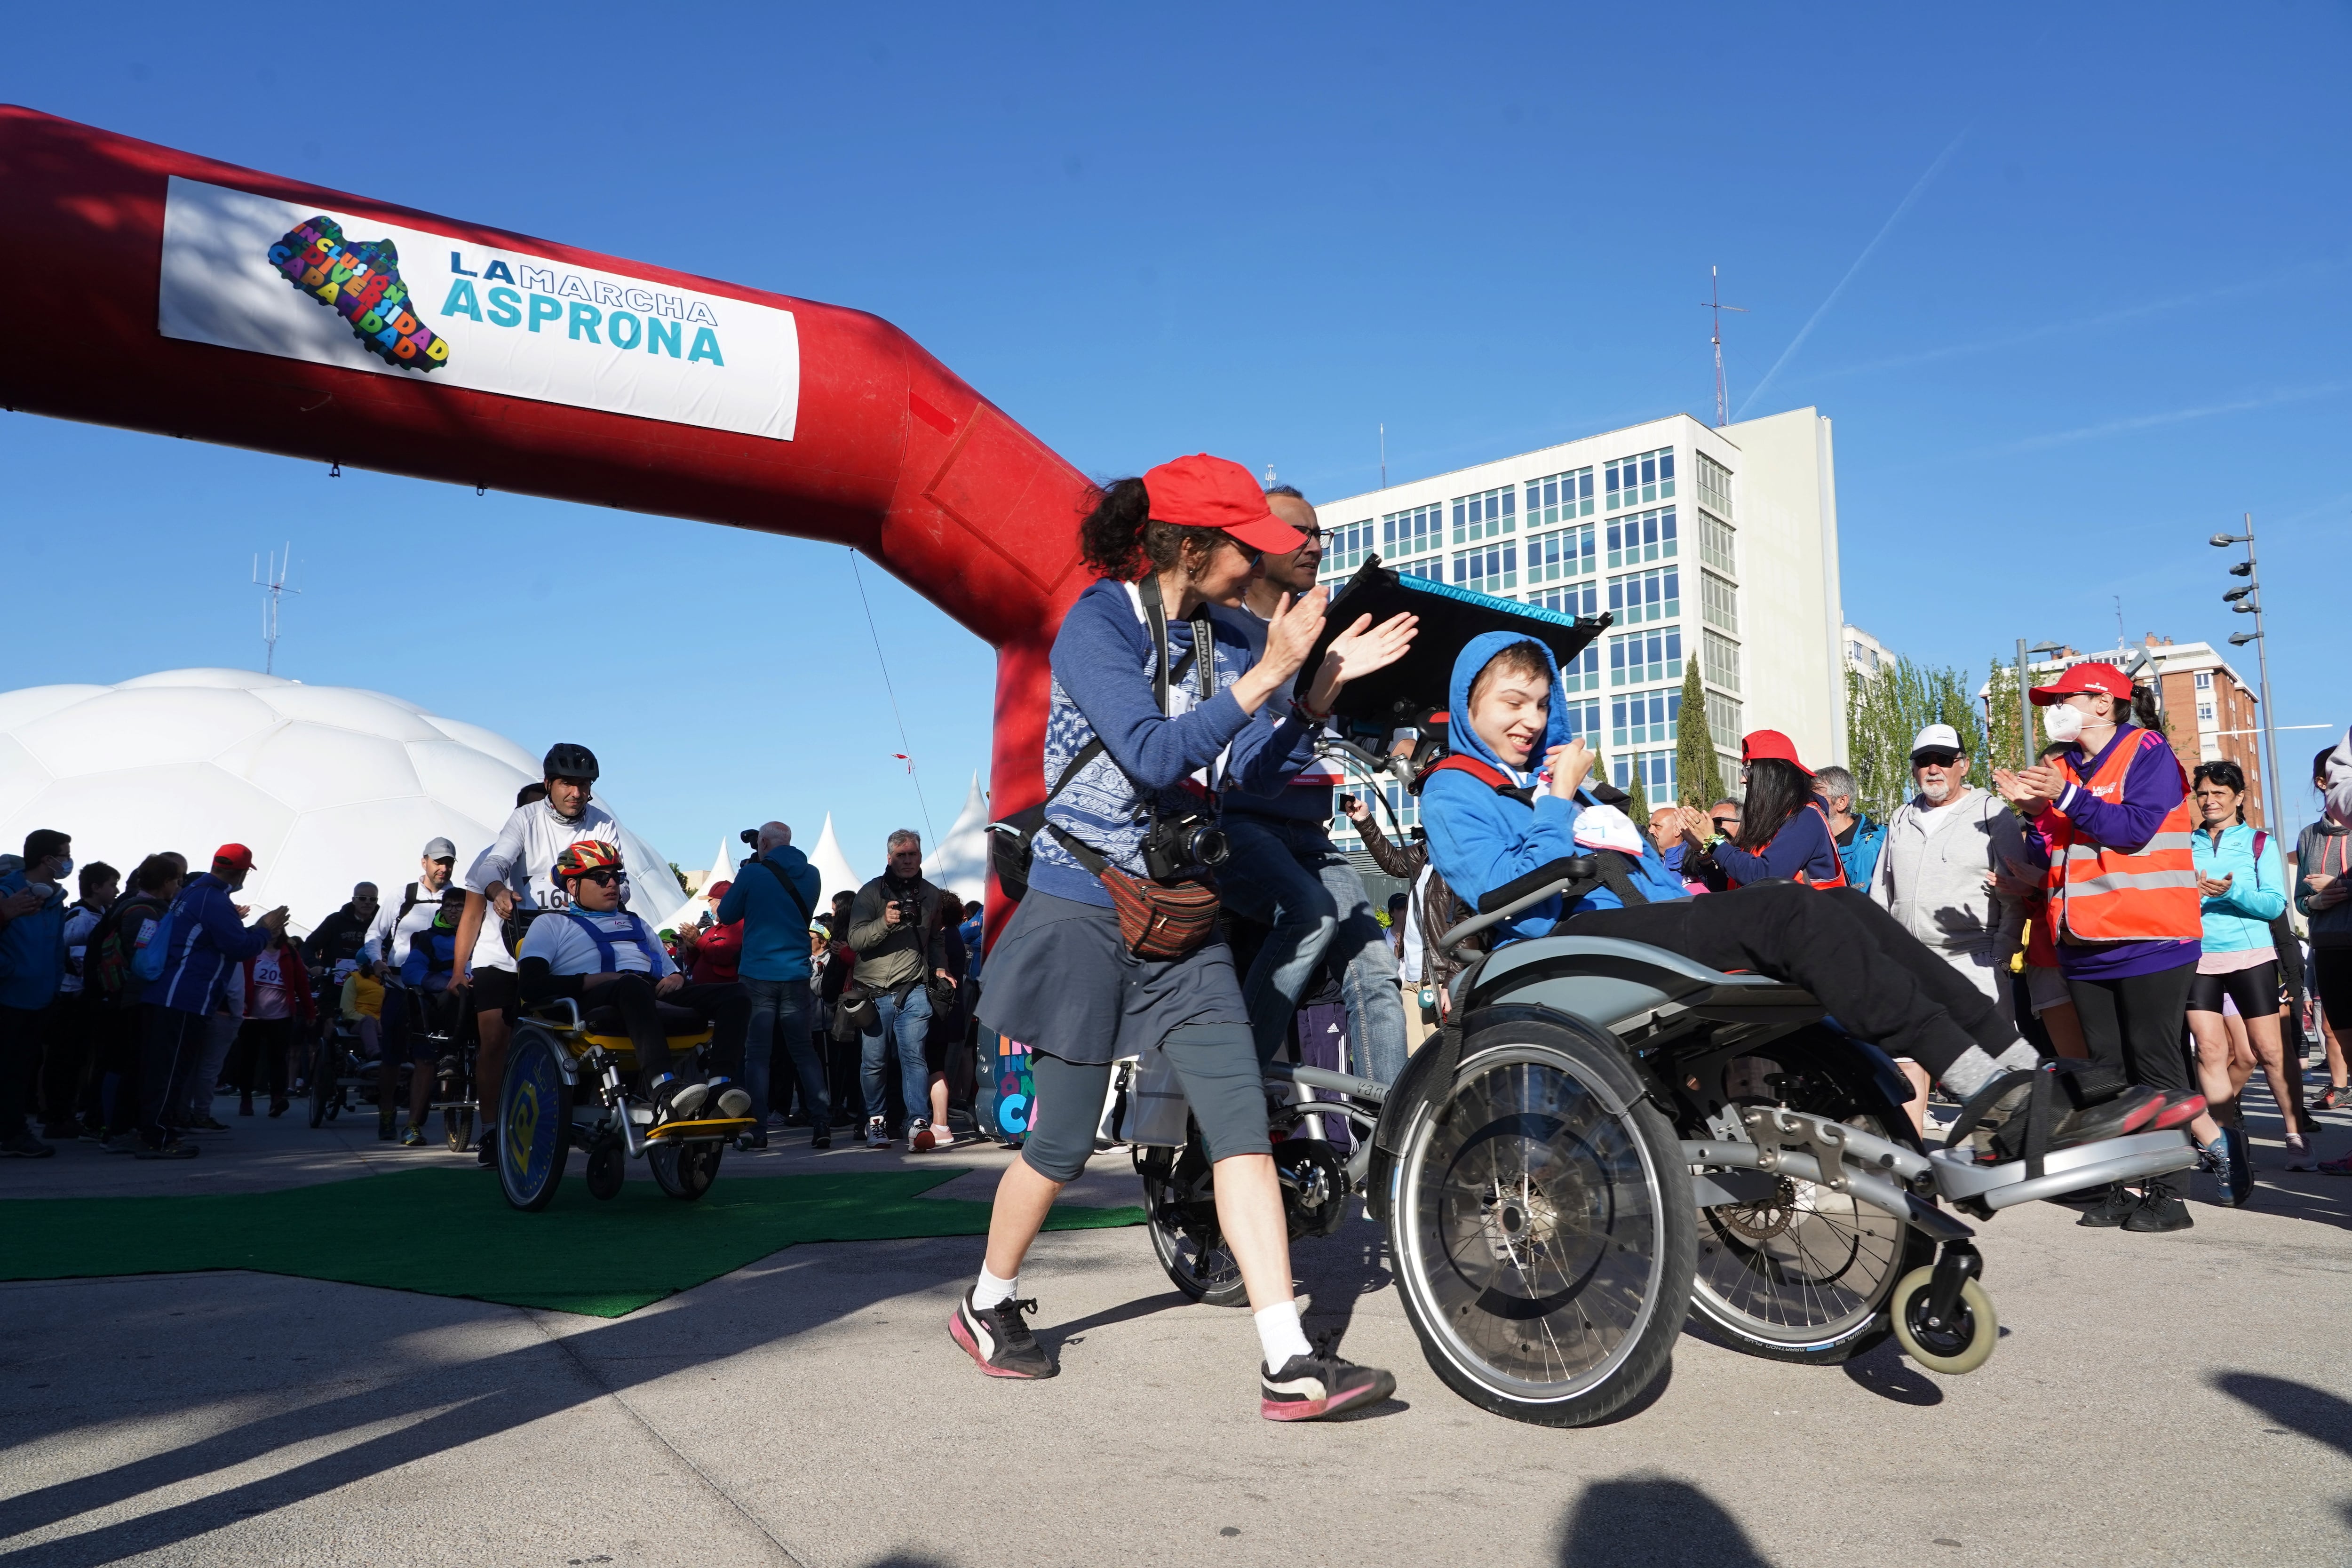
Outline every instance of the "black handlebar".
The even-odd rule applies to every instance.
[[[1482,895],[1477,902],[1476,912],[1482,915],[1492,913],[1549,885],[1564,881],[1580,881],[1596,876],[1596,865],[1591,857],[1580,856],[1557,858]]]

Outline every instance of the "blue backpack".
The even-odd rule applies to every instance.
[[[180,905],[175,903],[158,919],[145,927],[134,949],[131,962],[131,973],[142,983],[152,982],[162,975],[172,944],[172,933]]]

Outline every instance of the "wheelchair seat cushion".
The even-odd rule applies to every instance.
[[[667,1037],[674,1038],[705,1033],[710,1026],[701,1015],[691,1009],[656,1001],[656,1012]],[[585,1011],[583,1021],[586,1032],[593,1035],[626,1037],[628,1029],[618,1007],[607,1005],[592,1007]]]

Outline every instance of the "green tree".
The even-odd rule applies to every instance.
[[[1640,769],[1637,767],[1631,771],[1628,812],[1637,826],[1646,826],[1650,809]]]
[[[1872,816],[1884,821],[1911,792],[1910,752],[1920,730],[1937,721],[1953,727],[1972,763],[1971,783],[1990,784],[1986,732],[1970,686],[1956,668],[1922,666],[1905,656],[1870,675],[1849,669],[1847,714],[1850,765],[1856,781],[1859,805]]]
[[[1719,759],[1711,738],[1698,659],[1686,659],[1677,743],[1676,773],[1680,804],[1705,809],[1724,795]]]

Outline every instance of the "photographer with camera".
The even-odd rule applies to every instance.
[[[873,1001],[876,1016],[863,1031],[862,1076],[868,1148],[887,1148],[891,1141],[884,1110],[888,1052],[893,1041],[898,1051],[909,1151],[923,1152],[953,1140],[945,1122],[944,1038],[931,1050],[934,1020],[944,1022],[950,1011],[963,955],[953,933],[958,905],[922,877],[920,836],[901,828],[886,841],[886,872],[859,889],[850,911],[847,941],[857,957],[854,985]]]
[[[1068,609],[1054,641],[1043,774],[1050,786],[1032,849],[1026,893],[990,957],[982,1025],[1030,1047],[1036,1101],[1021,1154],[999,1183],[981,1276],[950,1317],[950,1336],[992,1376],[1035,1379],[1059,1369],[1023,1321],[1037,1303],[1019,1297],[1018,1271],[1057,1194],[1087,1166],[1115,1059],[1141,1048],[1161,1050],[1179,1077],[1212,1161],[1217,1220],[1243,1276],[1262,1346],[1261,1413],[1271,1420],[1307,1420],[1385,1399],[1394,1378],[1308,1346],[1299,1322],[1260,1066],[1229,949],[1215,931],[1216,897],[1201,876],[1224,858],[1213,785],[1271,791],[1309,760],[1313,735],[1344,681],[1391,663],[1404,647],[1394,624],[1367,635],[1367,616],[1333,643],[1301,698],[1276,704],[1317,643],[1323,624],[1323,594],[1276,605],[1256,661],[1240,630],[1206,616],[1209,604],[1237,605],[1268,553],[1297,549],[1298,534],[1273,512],[1245,468],[1205,455],[1181,458],[1098,490],[1079,535],[1083,560],[1101,576]]]
[[[803,853],[791,846],[792,829],[782,822],[772,821],[740,835],[755,854],[740,867],[720,900],[716,917],[722,926],[740,921],[741,942],[738,973],[751,1000],[744,1073],[757,1125],[749,1137],[749,1147],[765,1148],[777,1046],[780,1040],[796,1074],[816,1150],[830,1148],[830,1110],[824,1068],[810,1026],[811,918],[820,891],[821,877]]]

